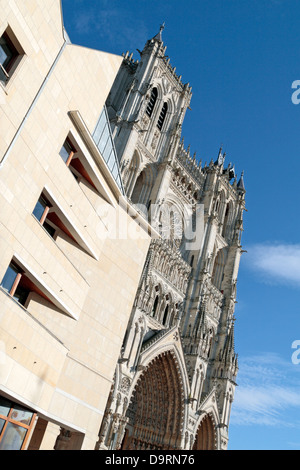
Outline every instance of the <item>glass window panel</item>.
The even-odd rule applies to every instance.
[[[113,173],[113,176],[121,190],[123,191],[122,185],[119,172],[119,168],[117,158],[113,144],[109,122],[105,106],[102,111],[98,122],[94,132],[93,137],[94,141],[107,164],[109,168]]]
[[[103,132],[100,140],[98,146],[98,147],[99,150],[102,154],[104,150],[107,143],[107,141],[109,137],[109,129],[107,125],[106,125]]]
[[[12,406],[11,402],[8,400],[2,397],[0,397],[0,415],[4,416],[8,416],[10,409]]]
[[[65,142],[59,153],[61,157],[64,161],[66,163],[70,154],[73,150],[71,146],[68,142],[69,141],[65,141]]]
[[[118,181],[118,169],[116,164],[115,164],[112,169],[112,174],[116,181],[117,179]]]
[[[0,62],[2,66],[3,66],[3,65],[7,59],[7,55],[5,51],[5,50],[1,44],[0,46]]]
[[[9,421],[5,430],[2,438],[0,444],[0,450],[20,450],[24,441],[27,431],[28,430],[17,425],[10,422]]]
[[[33,416],[33,412],[29,411],[29,410],[18,405],[15,405],[13,408],[12,415],[11,413],[10,419],[12,419],[21,423],[29,426]]]
[[[0,62],[4,69],[7,66],[14,56],[14,55],[7,42],[5,38],[1,36],[0,41]]]
[[[103,112],[102,112],[95,130],[93,137],[96,144],[98,147],[99,142],[101,137],[106,123],[106,118],[104,110]]]
[[[47,207],[47,203],[46,202],[43,198],[39,198],[39,199],[33,211],[33,215],[39,220],[40,220],[44,212],[46,207]]]
[[[2,431],[5,423],[6,421],[4,419],[0,419],[0,435]]]
[[[103,157],[107,163],[109,160],[112,149],[112,143],[109,139],[107,142],[107,144],[103,152]]]
[[[110,150],[108,146],[107,151],[106,153],[105,151],[105,158],[104,158],[110,170],[112,169],[114,162],[114,157],[113,152],[111,147]]]
[[[12,265],[10,265],[7,270],[5,274],[1,283],[1,285],[3,288],[9,292],[10,291],[17,276],[18,272],[17,268],[16,268]]]

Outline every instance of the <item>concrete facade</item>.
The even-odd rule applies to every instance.
[[[3,70],[0,85],[1,121],[0,132],[0,303],[0,395],[6,404],[0,413],[21,406],[33,413],[23,445],[27,449],[95,449],[117,361],[151,238],[148,225],[128,203],[110,172],[106,163],[93,138],[93,133],[113,82],[122,61],[121,57],[69,44],[63,25],[60,0],[32,0],[24,2],[0,0],[1,19],[0,34],[16,53],[13,64]],[[11,294],[5,277],[12,262],[20,271],[20,289],[26,290],[26,300],[22,303]],[[48,201],[47,231],[45,224],[33,214],[41,195]],[[72,164],[68,167],[60,154],[67,137],[75,148]],[[132,236],[118,237],[118,224],[121,219],[131,228]],[[4,449],[16,445],[3,428],[0,443]],[[111,236],[113,226],[117,236]]]

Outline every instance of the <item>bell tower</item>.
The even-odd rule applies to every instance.
[[[230,411],[234,396],[236,378],[238,370],[238,363],[234,345],[234,332],[237,279],[240,260],[242,251],[241,238],[243,227],[243,213],[245,209],[245,192],[243,173],[238,182],[236,177],[234,168],[230,163],[225,169],[225,156],[220,148],[217,160],[204,168],[205,180],[199,202],[204,206],[204,226],[203,241],[201,249],[188,254],[192,259],[192,270],[188,290],[186,294],[184,311],[181,322],[182,336],[186,361],[191,382],[191,397],[193,410],[198,408],[197,414],[201,412],[206,399],[214,392],[218,404],[222,442],[227,446]],[[203,376],[203,380],[198,379]]]
[[[181,77],[176,74],[176,68],[170,65],[170,60],[166,55],[166,48],[163,43],[161,36],[165,25],[161,25],[159,33],[147,41],[142,51],[138,50],[140,56],[139,60],[133,61],[133,54],[126,53],[119,73],[107,101],[107,108],[111,124],[116,150],[120,160],[120,164],[126,193],[133,203],[148,206],[162,200],[167,190],[168,181],[171,177],[167,167],[174,159],[177,152],[181,134],[182,123],[192,95],[190,84],[183,84]]]

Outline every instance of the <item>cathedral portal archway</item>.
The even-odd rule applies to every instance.
[[[181,444],[182,423],[184,418],[184,396],[182,384],[175,359],[171,352],[167,352],[160,355],[154,359],[140,377],[134,390],[129,407],[127,411],[128,422],[127,427],[122,445],[122,450],[179,449]]]
[[[215,425],[212,418],[208,413],[202,420],[198,429],[195,442],[192,450],[216,450],[216,436]]]

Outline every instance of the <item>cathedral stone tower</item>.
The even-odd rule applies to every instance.
[[[160,235],[152,241],[136,296],[116,371],[98,442],[98,449],[227,449],[230,413],[235,390],[238,367],[234,344],[234,314],[238,268],[242,251],[241,242],[245,204],[245,191],[243,175],[237,180],[233,165],[225,165],[225,155],[221,148],[214,160],[203,166],[185,147],[181,133],[183,120],[192,96],[191,87],[183,82],[169,62],[162,39],[162,26],[159,33],[146,43],[137,62],[127,52],[106,104],[115,146],[118,156],[126,195]]]

